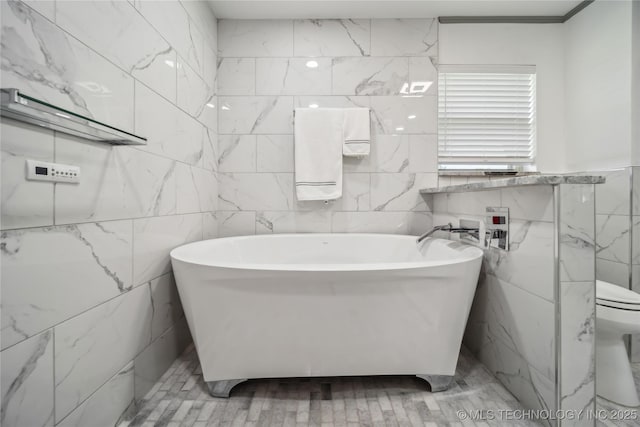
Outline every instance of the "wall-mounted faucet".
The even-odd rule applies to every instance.
[[[419,243],[437,231],[445,231],[453,233],[457,233],[469,235],[473,237],[478,240],[480,240],[479,237],[480,232],[479,228],[463,227],[453,227],[451,223],[447,223],[449,224],[436,226],[430,230],[420,236],[416,239],[416,243]]]

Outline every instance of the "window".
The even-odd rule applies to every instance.
[[[516,170],[535,171],[536,114],[536,81],[535,66],[505,66],[501,67],[467,66],[448,66],[442,65],[439,72],[438,113],[438,157],[440,170]]]

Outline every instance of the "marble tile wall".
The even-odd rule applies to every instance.
[[[626,288],[630,288],[631,262],[631,186],[632,182],[631,173],[631,168],[624,168],[616,170],[600,171],[596,173],[606,176],[606,183],[596,186],[596,275],[597,279],[613,283]]]
[[[437,19],[383,20],[349,20],[220,20],[218,26],[218,59],[219,183],[218,219],[220,236],[291,232],[352,232],[419,233],[431,225],[431,214],[418,193],[419,188],[437,185],[437,98]],[[372,109],[372,153],[363,160],[345,159],[343,198],[325,205],[321,202],[297,202],[294,192],[293,137],[293,109],[313,105],[324,107],[368,107]],[[401,94],[403,84],[412,81],[433,81],[426,93],[411,97]],[[318,65],[309,69],[306,64],[312,58]]]
[[[627,167],[621,169],[596,172],[606,176],[607,180],[605,184],[596,186],[596,278],[605,281],[616,284],[625,288],[640,292],[640,195],[640,167]],[[640,362],[640,336],[635,335],[630,338],[630,354],[633,362]]]
[[[594,402],[593,368],[594,282],[595,249],[594,244],[594,185],[517,187],[464,193],[443,193],[425,197],[432,207],[434,224],[458,223],[460,219],[484,220],[485,208],[502,206],[510,208],[510,251],[486,249],[481,275],[464,339],[466,345],[526,407],[536,409],[588,409]],[[440,232],[440,237],[458,239],[458,236]],[[556,241],[560,250],[556,254]]]
[[[631,210],[631,264],[631,289],[635,292],[640,293],[640,166],[631,167],[632,175]],[[640,362],[640,335],[635,335],[631,337],[631,357],[633,362]]]
[[[474,192],[433,194],[433,225],[449,223],[458,224],[460,218],[484,221],[486,207],[509,206],[511,218],[510,231],[510,252],[494,249],[485,250],[481,275],[464,338],[465,344],[527,408],[556,410],[555,371],[555,360],[554,247],[554,202],[552,186],[535,186],[531,187],[518,187]],[[458,236],[441,233],[440,237],[458,239]]]
[[[33,96],[148,138],[148,146],[118,147],[91,142],[6,119],[1,121],[1,250],[2,274],[1,340],[2,426],[64,426],[113,425],[134,400],[142,398],[190,341],[171,270],[168,252],[180,244],[217,236],[217,168],[216,19],[204,1],[118,1],[109,2],[23,1],[2,1],[2,87],[16,87]],[[24,159],[36,159],[78,165],[82,170],[81,183],[74,185],[25,181]]]
[[[557,204],[556,209],[558,224],[558,263],[559,269],[558,286],[556,292],[556,332],[559,340],[557,356],[558,378],[558,409],[566,411],[595,411],[595,273],[597,245],[596,240],[596,195],[600,190],[597,185],[568,185],[555,186]],[[594,420],[585,418],[560,421],[561,426],[593,426]]]

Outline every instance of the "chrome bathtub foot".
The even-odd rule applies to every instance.
[[[443,375],[416,375],[416,377],[420,378],[426,381],[430,384],[432,392],[437,392],[444,391],[448,389],[453,379],[453,376]]]
[[[233,387],[247,380],[248,379],[229,379],[231,380],[210,381],[206,382],[208,389],[210,394],[214,397],[228,398]]]

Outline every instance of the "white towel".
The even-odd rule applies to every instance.
[[[367,108],[347,108],[345,110],[343,136],[344,135],[343,155],[349,157],[360,157],[369,155],[370,151],[370,110]]]
[[[342,130],[345,110],[332,108],[296,108],[295,113],[295,177],[296,195],[298,200],[330,200],[340,198],[342,194],[342,158],[343,134]]]

